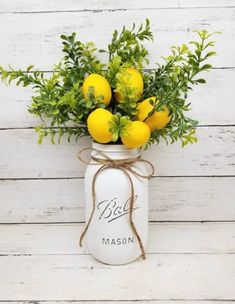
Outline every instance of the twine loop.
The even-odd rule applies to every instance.
[[[131,159],[113,159],[103,152],[97,149],[88,147],[81,150],[77,156],[80,161],[88,165],[100,165],[100,167],[95,174],[92,181],[92,192],[93,206],[91,214],[83,232],[81,234],[79,243],[81,247],[83,239],[86,234],[92,220],[95,211],[96,205],[96,195],[95,186],[97,178],[100,173],[106,169],[111,168],[115,169],[120,170],[125,174],[129,181],[131,189],[130,193],[129,216],[130,225],[134,234],[137,239],[141,251],[141,255],[144,260],[145,258],[145,252],[143,244],[135,225],[133,221],[133,214],[135,198],[135,194],[133,182],[130,173],[137,177],[150,179],[154,173],[154,168],[151,162],[143,159],[139,156]],[[150,169],[150,173],[146,174],[141,174],[134,169],[133,170],[133,165],[139,162],[144,163],[148,165]],[[91,161],[87,161],[83,159],[82,154],[86,151],[92,151],[97,153],[101,158],[91,156]]]

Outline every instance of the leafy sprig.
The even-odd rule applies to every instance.
[[[69,142],[72,136],[77,140],[82,136],[89,136],[86,123],[87,118],[90,112],[98,107],[103,107],[101,96],[96,98],[94,97],[91,86],[88,101],[84,99],[81,88],[84,79],[88,73],[98,73],[102,74],[103,64],[99,61],[95,55],[96,49],[92,42],[84,44],[76,39],[76,34],[73,32],[71,36],[61,35],[63,46],[63,51],[65,55],[61,61],[54,68],[49,78],[45,73],[38,71],[32,71],[33,65],[29,66],[26,71],[11,69],[7,70],[0,66],[1,79],[7,84],[10,84],[13,80],[17,80],[16,85],[32,86],[36,94],[32,98],[32,102],[28,109],[28,111],[41,119],[42,123],[35,128],[39,136],[38,143],[41,143],[44,137],[49,135],[53,144],[56,139],[60,142],[61,137],[67,135]]]
[[[158,68],[144,77],[145,81],[145,86],[144,97],[156,96],[159,101],[154,107],[154,111],[161,110],[162,106],[166,105],[170,112],[171,120],[167,127],[162,130],[157,130],[152,133],[149,144],[159,141],[161,137],[167,141],[174,142],[180,139],[183,147],[187,143],[191,142],[196,142],[195,131],[198,122],[186,116],[185,113],[190,110],[190,103],[187,102],[187,98],[189,90],[193,90],[191,86],[206,83],[205,78],[198,78],[198,74],[205,71],[209,71],[212,67],[212,65],[204,62],[216,53],[207,49],[214,46],[214,41],[208,41],[208,39],[216,33],[209,33],[205,30],[201,31],[197,31],[197,35],[199,36],[199,41],[191,41],[190,43],[193,47],[193,49],[184,44],[179,47],[173,46],[171,49],[171,54],[164,58],[166,64],[158,64]]]
[[[144,26],[142,23],[136,32],[135,27],[135,22],[133,25],[132,29],[128,30],[124,25],[120,34],[119,34],[117,30],[114,31],[111,42],[108,46],[108,50],[100,50],[100,52],[104,52],[108,53],[110,62],[114,57],[119,56],[123,62],[130,66],[139,68],[143,68],[143,64],[148,62],[148,52],[146,48],[139,41],[149,40],[153,40],[153,36],[150,30],[150,23],[147,18]]]

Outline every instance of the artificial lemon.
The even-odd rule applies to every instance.
[[[137,148],[142,146],[146,144],[148,141],[151,135],[149,127],[143,122],[139,121],[132,121],[127,127],[125,134],[121,136],[122,143],[128,148]]]
[[[171,116],[169,116],[169,111],[167,107],[165,106],[164,105],[161,111],[158,111],[153,114],[147,119],[146,118],[145,122],[149,127],[152,133],[155,129],[163,129],[169,122],[171,118]]]
[[[98,108],[89,114],[87,121],[88,130],[90,134],[94,140],[100,143],[107,143],[111,141],[112,139],[112,134],[109,130],[110,128],[109,124],[112,119],[113,115],[112,113],[107,110],[100,108]]]
[[[138,110],[138,114],[137,118],[139,121],[143,121],[148,117],[149,113],[153,110],[154,106],[150,103],[150,100],[153,100],[155,103],[156,97],[151,97],[149,98],[148,98],[138,104],[137,108]]]
[[[137,69],[131,68],[126,68],[121,72],[122,76],[119,79],[122,85],[126,86],[127,88],[134,89],[135,91],[135,98],[137,102],[141,97],[142,93],[143,93],[144,85],[143,79],[141,74]],[[115,99],[120,102],[123,101],[124,98],[121,93],[117,92],[115,94]]]
[[[112,94],[111,88],[109,82],[102,76],[98,74],[90,74],[85,80],[82,87],[83,94],[86,99],[88,99],[88,93],[89,87],[93,87],[94,89],[94,97],[103,96],[103,102],[106,106],[107,105],[109,104],[111,100]]]

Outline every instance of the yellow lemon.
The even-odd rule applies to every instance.
[[[144,85],[143,79],[141,74],[137,69],[131,68],[125,68],[122,73],[122,76],[120,80],[122,84],[129,88],[137,90],[136,91],[135,96],[137,102],[141,97],[142,93],[143,93]],[[124,96],[123,98],[122,94],[118,93],[115,93],[115,99],[120,102],[123,101]]]
[[[148,141],[151,135],[149,127],[143,122],[139,121],[133,121],[128,126],[126,131],[124,135],[121,136],[122,143],[128,148],[137,148],[142,146],[146,144]]]
[[[163,106],[162,110],[157,112],[156,112],[147,119],[146,118],[145,122],[149,127],[152,133],[155,129],[163,129],[169,122],[171,118],[171,116],[169,116],[169,111],[167,107],[165,106]]]
[[[148,114],[152,111],[154,107],[150,102],[150,100],[153,100],[155,103],[156,97],[150,97],[139,103],[137,107],[138,111],[137,119],[140,121],[144,121],[148,116]]]
[[[83,94],[86,99],[88,99],[88,91],[89,87],[93,87],[94,89],[94,97],[103,96],[103,102],[106,106],[107,105],[109,104],[111,100],[112,94],[111,88],[109,82],[102,76],[98,74],[90,74],[85,80],[82,87]]]
[[[88,130],[90,134],[94,140],[100,143],[107,143],[111,141],[112,139],[112,133],[108,130],[110,129],[109,122],[112,120],[113,114],[107,110],[100,108],[98,108],[89,114],[87,121]]]

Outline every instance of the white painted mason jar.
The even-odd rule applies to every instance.
[[[140,244],[135,233],[130,223],[130,208],[131,186],[128,176],[121,170],[117,168],[107,168],[99,173],[95,180],[95,202],[93,206],[92,182],[96,174],[103,164],[97,163],[89,166],[88,164],[85,175],[85,179],[86,223],[88,223],[94,207],[93,216],[85,235],[87,248],[96,259],[106,264],[119,265],[129,263],[140,257],[141,253]],[[134,225],[144,248],[146,248],[148,232],[148,178],[136,176],[134,173],[128,172],[133,183],[134,195],[134,202],[132,216]],[[139,149],[129,149],[122,145],[113,145],[93,143],[92,148],[100,151],[113,160],[129,160],[136,159],[140,154]],[[147,176],[147,170],[144,162],[138,161],[131,165],[131,169],[141,175]],[[99,159],[105,158],[98,152],[93,149],[90,156]]]

